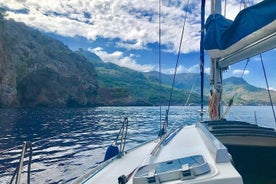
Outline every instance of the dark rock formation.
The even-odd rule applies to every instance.
[[[28,27],[22,23],[18,23],[11,20],[4,20],[2,16],[0,18],[0,106],[5,107],[57,106],[94,106],[98,87],[96,75],[93,64],[89,62],[81,55],[73,52],[61,42],[53,39],[38,31]]]

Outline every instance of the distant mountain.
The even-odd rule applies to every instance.
[[[170,86],[165,83],[162,86],[161,99],[160,96],[160,91],[159,82],[154,79],[149,79],[149,75],[144,73],[135,71],[127,68],[121,67],[112,63],[106,63],[104,62],[94,54],[87,51],[80,50],[79,52],[89,60],[95,67],[97,74],[99,86],[99,94],[97,98],[97,102],[101,105],[159,105],[161,100],[162,105],[167,105],[169,100],[170,90],[171,90]],[[172,104],[177,105],[184,105],[190,91],[186,89],[178,89],[176,88],[172,96]],[[198,93],[192,93],[190,99],[190,103],[198,104],[200,97]]]
[[[226,79],[223,81],[224,85],[223,91],[224,99],[226,102],[234,96],[234,103],[238,105],[270,105],[270,103],[267,90],[265,89],[256,87],[247,83],[244,79],[235,77],[231,77],[231,78]],[[274,102],[276,101],[276,92],[274,91],[270,91]]]
[[[22,107],[45,106],[80,106],[95,105],[98,85],[95,71],[93,65],[82,56],[73,52],[61,42],[51,38],[43,34],[38,31],[26,26],[25,24],[16,22],[12,20],[5,20],[0,13],[0,102],[0,107]]]
[[[117,96],[111,96],[111,100],[107,100],[113,104],[127,104],[124,100],[128,99],[129,104],[151,104],[155,105],[158,104],[159,86],[159,73],[154,71],[142,73],[118,66],[112,63],[105,63],[96,55],[87,51],[83,51],[80,53],[93,63],[97,72],[99,83],[101,91],[98,97],[105,104],[109,104],[106,100],[106,94],[118,94],[125,98],[114,98]],[[226,104],[234,95],[234,104],[239,105],[269,105],[269,100],[266,89],[256,87],[247,83],[243,78],[232,77],[223,80],[223,100]],[[175,89],[173,97],[173,104],[183,104],[189,93],[192,92],[192,98],[189,103],[199,104],[200,99],[199,95],[200,91],[200,78],[199,74],[189,73],[184,73],[180,74],[177,74],[175,80]],[[161,74],[162,88],[162,103],[166,105],[173,79],[173,75],[165,74]],[[210,91],[209,76],[205,73],[204,82],[205,105],[207,102],[208,97]],[[270,91],[274,100],[276,100],[276,91]],[[105,94],[104,97],[100,94]]]
[[[243,78],[235,77],[229,77],[231,78],[224,79],[223,82],[224,85],[234,85],[232,84],[236,85],[240,85],[249,86],[249,85]]]
[[[234,104],[239,105],[270,105],[269,99],[268,97],[268,93],[266,89],[256,87],[247,83],[243,78],[231,77],[223,80],[223,101],[227,102],[234,96]],[[176,75],[175,82],[175,87],[180,89],[191,90],[197,93],[200,93],[200,78],[199,74],[189,73],[182,73]],[[151,81],[156,82],[159,80],[159,76],[158,72],[148,72],[143,74]],[[171,85],[173,80],[173,75],[163,74],[162,73],[161,78],[162,83],[167,85]],[[205,73],[204,82],[204,95],[207,96],[209,95],[210,87],[209,80],[209,76]],[[274,100],[272,101],[276,101],[276,91],[271,91],[272,96]]]
[[[73,52],[61,42],[49,37],[42,33],[26,26],[22,23],[18,23],[11,20],[5,20],[0,13],[0,107],[28,107],[45,106],[49,107],[64,106],[70,107],[75,106],[118,105],[161,105],[167,105],[170,97],[171,87],[173,75],[161,74],[161,93],[158,79],[159,75],[158,72],[149,72],[145,73],[139,72],[110,63],[105,63],[97,55],[81,49],[79,51]],[[242,79],[233,77],[224,80],[223,100],[226,101],[234,96],[234,103],[242,105],[265,105],[269,104],[266,90],[251,85]],[[172,96],[171,105],[184,105],[189,96],[188,103],[197,105],[200,101],[200,78],[199,74],[184,74],[176,74],[175,87]],[[208,100],[209,90],[209,76],[205,74],[205,79],[204,100],[206,105]],[[272,96],[275,102],[276,99],[276,92],[272,91]]]
[[[175,88],[181,89],[192,90],[193,92],[200,93],[200,82],[201,84],[200,74],[198,73],[179,73],[181,74],[177,74],[175,78]],[[145,72],[144,74],[150,81],[154,82],[158,82],[159,80],[159,73],[155,71],[150,71],[152,72]],[[161,74],[161,79],[162,83],[167,85],[170,86],[172,85],[173,79],[173,75],[169,74]],[[204,81],[205,91],[204,93],[208,95],[207,92],[208,94],[210,86],[209,83],[209,77],[206,73],[204,76]]]

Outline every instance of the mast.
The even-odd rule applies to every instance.
[[[209,109],[209,115],[211,120],[216,120],[220,119],[221,115],[221,106],[220,104],[222,92],[222,69],[218,64],[218,59],[215,59],[211,58],[210,69],[210,84],[211,88],[210,90]],[[211,3],[211,14],[221,14],[221,0],[212,0]]]
[[[211,87],[209,105],[209,115],[212,120],[217,120],[221,119],[221,99],[223,87],[222,86],[222,71],[226,69],[231,65],[240,61],[251,57],[272,49],[276,47],[276,34],[275,30],[276,24],[276,16],[275,12],[276,0],[271,0],[263,1],[251,7],[249,7],[241,11],[236,17],[234,21],[229,21],[221,16],[221,0],[211,0],[211,14],[207,20],[207,27],[209,27],[206,33],[205,40],[205,47],[211,57],[210,72],[210,85]],[[247,21],[247,25],[243,23]]]
[[[221,14],[221,0],[211,0],[211,14]]]
[[[204,35],[204,30],[205,14],[205,0],[202,0],[201,9],[201,32],[200,49],[200,68],[201,84],[201,109],[200,113],[201,121],[203,120],[203,106],[204,98],[203,100],[204,86],[204,49],[203,45]]]

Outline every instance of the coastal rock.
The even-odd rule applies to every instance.
[[[82,56],[72,51],[61,42],[49,37],[38,31],[28,27],[24,24],[15,22],[12,20],[6,20],[0,17],[0,93],[0,107],[21,107],[50,106],[91,106],[95,105],[95,101],[97,94],[98,83],[94,66]]]

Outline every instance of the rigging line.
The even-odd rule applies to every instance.
[[[207,1],[203,0],[201,2],[201,28],[200,45],[200,78],[201,82],[200,95],[200,110],[201,110],[200,114],[201,120],[203,120],[203,116],[204,96],[204,63],[205,62],[204,59],[205,59],[204,54],[204,46],[203,48],[204,37],[205,15],[205,6],[206,2]]]
[[[180,56],[181,48],[184,35],[185,28],[187,17],[187,15],[188,11],[185,11],[185,17],[183,25],[181,34],[181,38],[178,50],[177,59],[175,67],[174,74],[173,78],[172,85],[170,93],[168,108],[167,111],[168,109],[168,113],[169,112],[171,104],[172,94],[174,89],[174,85],[176,76],[177,70],[178,65]],[[189,4],[189,0],[187,2],[187,8]]]
[[[235,95],[236,96],[238,88],[236,87],[233,94],[232,98],[230,99],[228,103],[227,103],[224,101],[223,100],[224,103],[227,107],[225,111],[222,115],[220,119],[222,119],[226,116],[229,111],[231,106],[232,106],[234,99]],[[247,60],[247,61],[244,67],[241,77],[242,78],[244,77],[245,71],[250,60],[249,59],[248,57]]]
[[[160,131],[162,128],[162,88],[161,81],[162,83],[161,78],[161,69],[162,71],[161,64],[161,10],[162,0],[159,0],[159,7],[158,11],[160,12],[158,12],[159,16],[158,18],[159,26],[158,24],[159,28],[159,34],[158,32],[159,37],[158,40],[159,38],[158,53],[159,69],[159,104],[160,102],[159,106],[160,124]]]
[[[197,78],[195,78],[191,89],[189,93],[188,97],[184,105],[184,106],[188,106],[187,105],[189,101],[193,90],[195,86],[195,84],[197,80]]]
[[[245,66],[242,73],[241,77],[242,79],[245,73],[245,71],[250,60],[249,58],[248,58]]]
[[[238,112],[233,111],[234,115],[235,113],[236,118],[238,118],[241,122],[242,120],[242,119],[239,114],[236,113]],[[227,111],[226,113],[225,111],[220,119],[223,119],[228,112],[230,110],[230,106],[228,111],[226,108],[226,112]],[[226,104],[226,105],[230,103],[227,103],[227,102],[223,100],[224,104]],[[228,106],[227,107],[228,109]]]
[[[266,73],[265,68],[263,63],[262,54],[260,54],[260,57],[263,70],[266,83],[268,93],[271,105],[274,118],[275,122],[276,125],[276,118],[273,104],[271,95],[269,87]]]
[[[125,147],[126,143],[127,136],[128,132],[128,118],[125,118],[124,120],[124,124],[126,124],[125,127],[126,131],[125,129],[124,137],[121,138],[123,138],[122,141],[124,142],[120,143],[124,145],[123,146],[121,152],[124,152]]]
[[[250,60],[251,59],[247,58],[247,61],[244,67],[243,71],[241,75],[241,78],[243,78],[245,73],[245,71],[247,67]],[[232,98],[232,100],[237,93],[238,88],[236,87],[233,95]]]
[[[226,3],[227,5],[226,0],[224,2],[224,17],[226,17]]]

